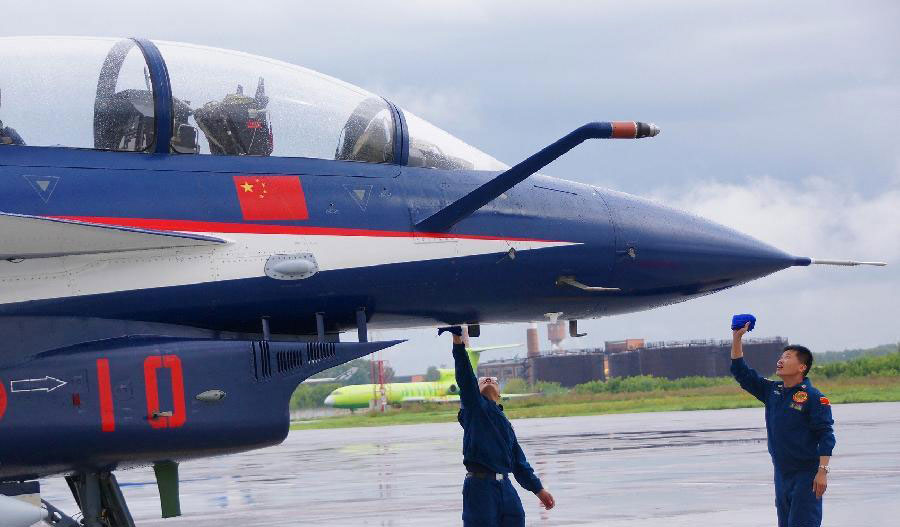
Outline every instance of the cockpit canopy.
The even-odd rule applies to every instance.
[[[365,90],[307,69],[270,59],[227,50],[176,43],[129,39],[41,37],[0,37],[0,145],[51,146],[132,152],[213,155],[301,157],[373,163],[386,163],[452,170],[504,170],[507,166],[420,118]]]

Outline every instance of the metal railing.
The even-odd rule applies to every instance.
[[[693,339],[680,341],[655,341],[647,342],[642,346],[631,349],[611,352],[607,352],[604,348],[587,348],[541,351],[539,357],[549,357],[579,355],[612,354],[637,351],[644,349],[675,349],[713,347],[730,347],[732,340],[720,339]],[[788,344],[788,339],[780,336],[753,338],[744,338],[742,342],[746,345],[761,344],[772,344],[776,343],[784,345]],[[496,359],[488,361],[482,361],[481,364],[489,365],[510,364],[508,365],[520,364],[527,361],[527,358],[515,359]]]

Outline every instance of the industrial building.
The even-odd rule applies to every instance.
[[[643,339],[629,339],[624,341],[606,342],[604,348],[566,350],[556,349],[546,352],[539,352],[530,345],[528,356],[524,358],[482,362],[478,369],[479,376],[496,376],[502,385],[512,378],[521,378],[531,383],[542,381],[558,382],[563,386],[569,387],[595,380],[602,381],[612,377],[625,377],[643,375],[673,379],[691,376],[729,376],[731,340],[705,340],[650,342],[645,343]],[[774,373],[776,363],[789,340],[779,337],[757,339],[744,338],[745,359],[750,366],[766,376]],[[537,339],[529,335],[529,345]]]

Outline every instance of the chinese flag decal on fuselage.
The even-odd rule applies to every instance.
[[[235,187],[242,214],[243,220],[305,220],[309,218],[304,194],[299,177],[295,176],[245,175],[247,176],[233,176]]]

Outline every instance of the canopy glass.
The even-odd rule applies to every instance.
[[[53,146],[121,151],[213,155],[298,157],[375,163],[398,163],[405,159],[410,166],[450,170],[504,170],[507,166],[424,120],[363,89],[322,74],[284,62],[233,51],[179,43],[72,37],[0,37],[0,145]]]

